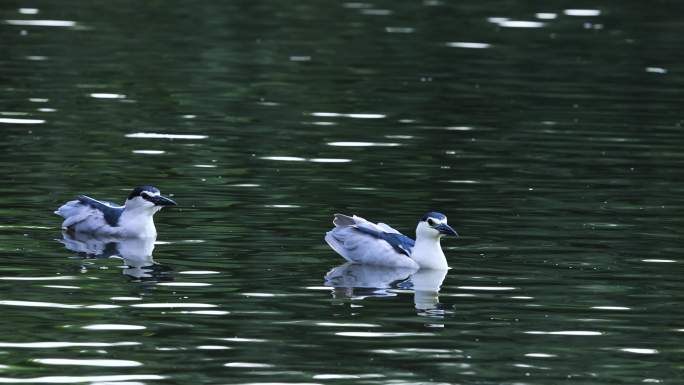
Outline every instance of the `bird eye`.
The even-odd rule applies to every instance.
[[[150,198],[150,195],[147,193],[143,192],[139,195],[144,199],[146,199],[146,200]]]
[[[428,218],[427,221],[430,226],[434,226],[436,224],[434,220],[430,218]]]

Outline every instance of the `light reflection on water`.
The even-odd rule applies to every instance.
[[[91,376],[51,376],[27,378],[0,377],[0,383],[55,383],[59,384],[82,383],[90,383],[97,384],[114,382],[119,383],[124,383],[127,381],[139,381],[162,380],[167,377],[156,375],[144,375],[113,375]]]
[[[6,139],[0,143],[0,258],[0,331],[1,383],[436,383],[676,383],[680,369],[674,363],[680,348],[680,234],[682,121],[677,93],[681,87],[679,13],[662,6],[560,3],[541,7],[482,2],[271,3],[207,2],[188,8],[126,1],[116,5],[80,3],[68,8],[40,1],[29,5],[5,4],[0,39],[4,44],[1,125]],[[445,275],[348,267],[321,241],[334,212],[348,212],[403,224],[432,209],[448,212],[463,236],[445,247],[451,268]],[[172,192],[181,205],[156,215],[159,241],[138,243],[60,237],[58,220],[49,213],[60,203],[82,193],[119,201],[118,191],[148,182]]]
[[[38,358],[31,361],[41,364],[48,365],[66,365],[87,366],[110,367],[131,367],[142,366],[143,364],[137,361],[125,360],[96,359],[70,359],[48,358]]]
[[[201,139],[205,139],[209,137],[206,135],[201,135],[179,134],[172,134],[152,133],[148,133],[141,132],[137,133],[126,134],[126,137],[131,138],[159,139],[186,139],[190,140]]]
[[[4,23],[9,25],[20,26],[30,26],[53,27],[74,27],[78,24],[74,21],[62,20],[5,20]]]

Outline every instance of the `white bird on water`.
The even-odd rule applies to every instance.
[[[458,236],[455,230],[448,225],[446,215],[436,212],[428,212],[418,223],[416,230],[416,240],[411,239],[384,223],[373,223],[355,215],[351,217],[336,213],[333,222],[335,228],[326,233],[325,240],[334,250],[348,261],[353,263],[396,267],[421,268],[447,270],[448,266],[446,258],[441,248],[440,240],[444,235]]]
[[[81,233],[119,237],[137,237],[141,238],[156,237],[156,231],[153,220],[153,215],[165,206],[177,205],[175,201],[161,195],[158,188],[146,185],[134,188],[129,195],[123,207],[107,201],[99,201],[84,195],[79,196],[77,200],[69,201],[54,212],[65,218],[61,228],[66,230]]]

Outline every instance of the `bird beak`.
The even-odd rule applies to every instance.
[[[453,236],[458,237],[458,235],[456,231],[448,225],[444,223],[442,223],[435,227],[433,227],[441,233],[439,234],[443,234],[449,236]]]
[[[177,205],[177,203],[173,200],[169,198],[159,195],[154,197],[151,200],[155,205],[160,206],[170,206]]]

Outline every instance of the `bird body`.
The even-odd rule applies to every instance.
[[[342,214],[336,214],[333,222],[335,228],[326,233],[325,240],[334,250],[348,261],[353,263],[413,269],[422,268],[448,270],[448,265],[440,244],[440,238],[445,235],[458,235],[453,229],[449,227],[443,214],[432,212],[427,214],[418,224],[416,228],[416,240],[407,237],[385,223],[373,223],[354,215],[350,217]]]
[[[120,206],[110,202],[98,200],[82,195],[75,200],[69,201],[56,210],[55,213],[63,217],[62,229],[75,232],[120,237],[156,237],[156,230],[153,220],[153,215],[163,207],[176,204],[174,201],[161,195],[159,189],[152,186],[142,186],[134,189],[129,195],[124,205]]]

